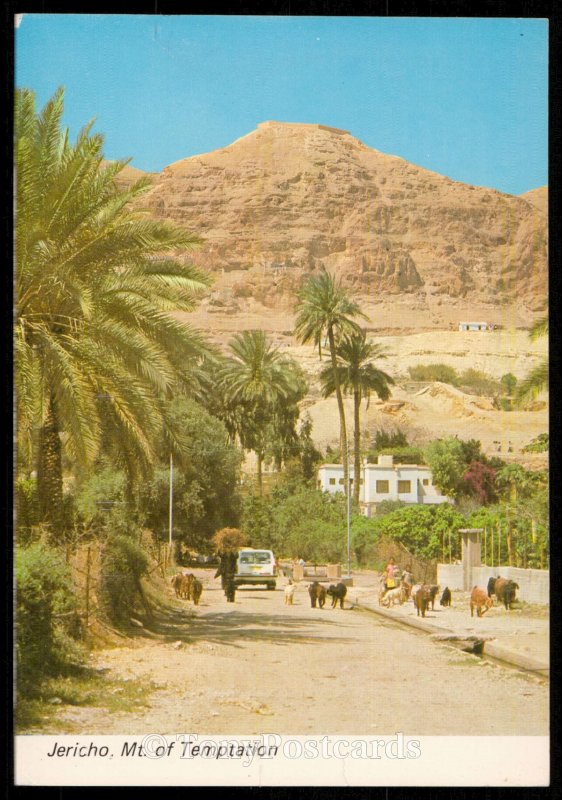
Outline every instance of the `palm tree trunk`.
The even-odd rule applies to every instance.
[[[354,491],[353,495],[356,503],[359,504],[361,469],[361,456],[360,433],[360,404],[361,400],[359,391],[354,391]]]
[[[263,496],[262,468],[263,459],[263,455],[260,450],[256,452],[257,460],[257,476],[258,490],[260,497]]]
[[[338,376],[337,365],[335,340],[332,327],[329,327],[327,332],[329,342],[331,359],[334,376],[334,382],[340,420],[340,443],[342,454],[344,489],[347,496],[348,490],[348,477],[349,473],[348,466],[347,435],[345,413],[342,394]]]
[[[51,539],[56,542],[61,540],[62,536],[63,506],[62,464],[61,446],[55,401],[52,395],[48,402],[47,413],[41,430],[38,457],[38,475],[37,475],[40,516],[41,521],[49,527],[49,534]]]

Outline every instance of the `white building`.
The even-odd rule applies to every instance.
[[[400,501],[413,504],[431,504],[454,503],[452,499],[440,494],[433,484],[431,471],[427,466],[404,464],[393,464],[393,455],[379,455],[377,464],[363,464],[361,468],[361,482],[359,498],[363,513],[369,517],[376,504],[385,500]],[[344,492],[343,466],[339,464],[324,464],[318,469],[317,488],[332,493]],[[354,466],[349,464],[350,481],[353,486],[354,479]]]
[[[485,331],[489,330],[490,326],[485,322],[459,322],[459,331]]]

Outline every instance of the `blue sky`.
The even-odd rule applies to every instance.
[[[25,14],[16,34],[16,84],[34,89],[41,107],[59,85],[65,86],[65,121],[74,136],[86,121],[96,116],[95,129],[105,134],[107,158],[132,157],[132,165],[154,172],[181,158],[223,147],[267,120],[325,124],[346,129],[369,146],[458,180],[515,194],[547,184],[547,121],[548,29],[546,20],[534,19],[188,16]]]

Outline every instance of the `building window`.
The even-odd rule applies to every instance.
[[[342,485],[344,484],[344,479],[342,478],[339,479],[339,484]]]
[[[398,493],[401,494],[406,494],[411,492],[411,481],[407,480],[399,480],[398,483]]]
[[[429,480],[428,478],[424,478],[422,482],[423,486],[429,486]]]
[[[389,485],[389,480],[376,480],[376,494],[388,494],[390,490]]]
[[[335,485],[336,483],[336,479],[334,478],[329,478],[329,485]]]

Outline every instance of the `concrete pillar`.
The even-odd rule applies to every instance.
[[[481,544],[480,537],[483,529],[461,529],[462,539],[462,556],[463,578],[463,587],[465,591],[470,591],[473,585],[472,578],[472,568],[481,566]]]

